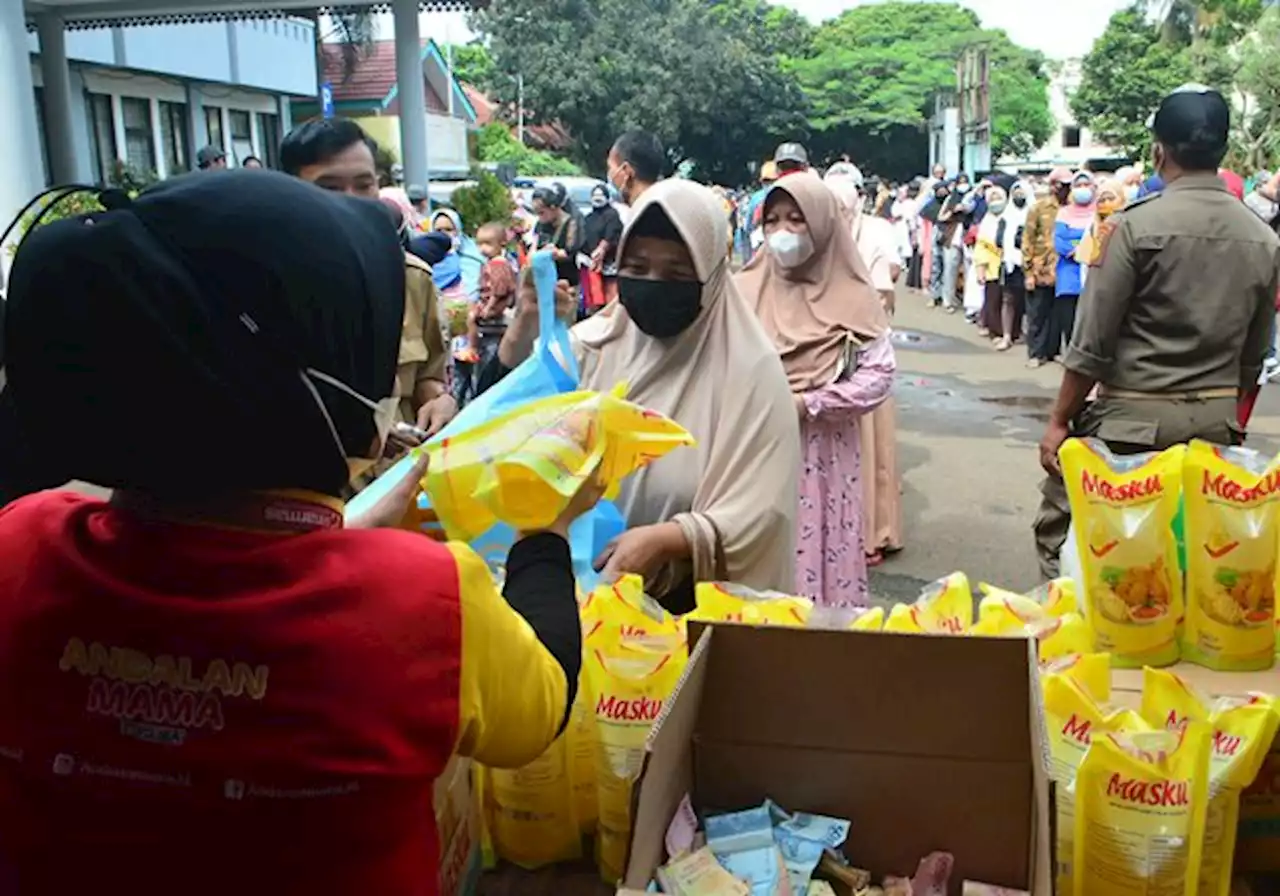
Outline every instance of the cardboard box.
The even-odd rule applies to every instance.
[[[441,896],[472,896],[476,891],[481,871],[481,857],[479,805],[471,781],[472,762],[455,756],[434,784],[433,802],[440,847],[440,857],[438,885]]]
[[[1280,872],[1280,736],[1271,749],[1254,784],[1243,795],[1237,839],[1235,872]],[[1208,697],[1237,696],[1256,691],[1280,696],[1280,669],[1252,672],[1219,672],[1188,663],[1180,663],[1168,668]],[[1143,671],[1114,669],[1112,673],[1112,702],[1135,709],[1140,708],[1143,677]]]
[[[1050,896],[1052,874],[1051,813],[1037,667],[1031,642],[1022,639],[968,638],[720,625],[690,626],[690,643],[696,643],[684,679],[653,730],[634,798],[634,826],[624,887],[643,891],[664,858],[663,833],[686,791],[700,812],[741,809],[772,798],[787,808],[849,818],[852,824],[845,852],[855,864],[879,874],[912,874],[922,856],[939,849],[955,854],[954,893],[965,879],[982,880]]]

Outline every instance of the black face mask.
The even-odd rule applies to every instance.
[[[1015,206],[1020,208],[1025,206],[1027,200],[1025,196],[1014,196],[1012,201]]]
[[[685,331],[697,318],[701,310],[702,284],[695,281],[664,281],[618,276],[619,302],[640,330],[650,336],[660,339],[672,338]]]

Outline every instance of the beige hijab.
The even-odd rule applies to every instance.
[[[735,279],[739,289],[756,312],[781,357],[792,390],[800,394],[829,384],[838,371],[850,338],[873,339],[888,331],[888,320],[839,203],[832,192],[812,171],[789,175],[772,188],[790,194],[805,217],[816,252],[804,265],[788,271],[780,266],[768,249],[757,254]]]
[[[637,203],[618,249],[623,259],[632,229],[648,213],[665,213],[687,244],[702,286],[701,314],[690,328],[672,340],[658,340],[641,332],[618,303],[572,329],[584,389],[604,390],[626,380],[630,400],[670,416],[697,438],[696,448],[677,450],[624,481],[618,504],[631,527],[674,520],[691,544],[692,571],[697,581],[727,580],[761,590],[794,590],[795,523],[801,456],[796,412],[777,352],[730,280],[724,242],[723,205],[708,188],[673,178],[652,185]],[[688,574],[688,568],[669,569],[649,588],[658,597]]]
[[[855,243],[871,278],[872,285],[882,293],[894,291],[893,265],[897,262],[893,250],[892,234],[887,234],[875,225],[882,223],[888,226],[888,222],[864,214],[861,192],[850,177],[828,174],[823,181],[836,197],[853,234]]]

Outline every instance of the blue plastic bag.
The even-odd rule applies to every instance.
[[[579,387],[579,372],[571,348],[567,326],[556,315],[555,300],[556,270],[551,251],[540,251],[532,256],[534,283],[538,293],[539,339],[531,356],[499,382],[469,404],[428,443],[456,436],[482,423],[538,399],[574,391]],[[570,545],[575,574],[582,590],[595,588],[598,578],[591,563],[626,526],[618,508],[610,502],[600,501],[595,508],[574,522],[570,529]],[[504,567],[507,554],[515,539],[515,531],[505,524],[497,524],[470,544],[494,571]],[[379,499],[413,467],[413,456],[406,456],[348,503],[347,514],[352,517]],[[429,496],[420,497],[420,508],[430,508]],[[557,359],[556,349],[564,363]]]
[[[457,435],[477,425],[535,400],[577,390],[579,383],[579,372],[571,347],[568,326],[556,316],[555,299],[556,271],[554,259],[550,251],[539,251],[532,256],[533,277],[538,297],[539,321],[539,339],[531,356],[482,394],[465,406],[452,421],[429,441],[434,442]],[[563,364],[556,357],[557,350],[563,360]]]

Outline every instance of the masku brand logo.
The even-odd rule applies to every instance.
[[[652,722],[657,719],[663,704],[663,700],[644,697],[629,699],[621,699],[612,695],[601,695],[597,701],[596,710],[596,717],[615,721],[636,722]]]

